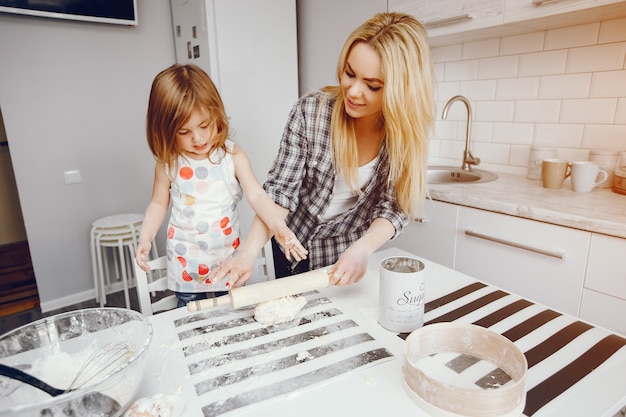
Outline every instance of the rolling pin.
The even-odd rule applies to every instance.
[[[271,300],[324,288],[329,285],[329,277],[327,269],[319,269],[292,276],[272,280],[250,285],[231,289],[227,295],[214,298],[188,302],[187,307],[188,311],[194,312],[212,307],[216,307],[230,304],[231,308],[239,308]]]

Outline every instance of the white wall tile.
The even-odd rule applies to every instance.
[[[543,50],[545,34],[546,33],[543,31],[520,35],[505,37],[502,38],[500,44],[500,55],[508,55],[528,53],[535,52],[539,52]]]
[[[592,77],[592,74],[588,73],[582,73],[580,74],[573,74],[546,76],[541,77],[539,87],[539,98],[546,99],[579,98],[587,98],[589,94]]]
[[[592,149],[596,148],[599,149],[626,150],[626,125],[599,125],[591,124],[585,126],[583,137],[582,146],[583,148]]]
[[[600,22],[574,26],[550,30],[546,31],[544,50],[564,49],[583,46],[596,45],[600,26]]]
[[[429,155],[436,156],[438,161],[460,163],[464,147],[467,113],[462,104],[457,103],[451,108],[448,120],[441,120],[441,113],[446,102],[454,95],[461,94],[471,100],[473,113],[471,139],[473,153],[482,160],[481,167],[505,172],[526,175],[529,146],[556,146],[558,156],[570,160],[587,158],[589,148],[626,150],[626,18],[546,31],[541,31],[463,44],[458,44],[433,48],[438,83],[437,94],[437,121]]]
[[[459,61],[447,62],[445,65],[444,77],[444,81],[453,81],[470,80],[474,80],[478,78],[478,72],[479,60],[469,60],[467,61]]]
[[[560,100],[521,100],[515,102],[514,122],[522,122],[555,123],[559,121]]]
[[[590,97],[626,97],[626,70],[620,70],[618,71],[599,72],[593,73],[590,93]]]
[[[453,81],[451,82],[442,82],[437,84],[436,93],[436,99],[438,103],[443,103],[439,107],[439,114],[443,108],[443,105],[453,96],[459,94],[461,82],[457,81]]]
[[[598,43],[610,43],[617,42],[626,41],[626,18],[622,18],[620,19],[616,19],[604,21],[601,24],[599,34]]]
[[[617,70],[622,69],[624,64],[624,56],[626,53],[626,42],[622,43],[618,43],[598,45],[588,47],[574,48],[569,50],[566,69],[566,72],[571,73]]]
[[[433,62],[438,63],[452,61],[460,60],[462,57],[463,44],[456,44],[452,45],[443,46],[439,47],[435,47],[431,49],[431,55]]]
[[[475,104],[474,120],[488,122],[488,121],[497,122],[509,122],[513,121],[514,109],[514,101],[482,101]]]
[[[509,145],[496,143],[474,142],[472,145],[472,154],[481,160],[481,165],[486,164],[499,164],[504,165],[508,164],[509,159],[510,147]]]
[[[617,99],[605,98],[607,99],[567,99],[562,101],[561,108],[560,123],[593,123],[600,124],[604,123],[608,124],[613,123],[617,103]]]
[[[497,79],[497,86],[496,99],[501,100],[524,99],[535,99],[538,97],[539,81],[538,77],[523,77],[517,78]]]
[[[471,127],[471,136],[470,138],[472,142],[476,141],[485,142],[493,142],[493,129],[494,123],[490,122],[482,122],[474,120]]]
[[[618,104],[615,116],[615,123],[622,124],[626,124],[626,98],[623,97],[618,100]]]
[[[510,55],[512,56],[507,56],[492,58],[486,58],[480,59],[479,72],[479,79],[508,78],[517,76],[518,62],[518,55]]]
[[[551,51],[519,55],[519,71],[518,73],[520,77],[529,76],[536,76],[562,74],[565,72],[567,57],[567,50],[559,50],[555,51]]]
[[[533,146],[552,146],[557,148],[572,147],[579,147],[581,146],[584,127],[582,124],[535,124]]]
[[[500,38],[495,38],[476,42],[471,42],[463,44],[462,59],[473,59],[489,57],[494,57],[499,55],[500,43]]]
[[[477,80],[473,81],[462,81],[460,84],[460,93],[466,97],[471,101],[482,100],[492,100],[496,98],[496,80]]]
[[[493,141],[497,143],[513,144],[518,145],[532,145],[533,141],[534,125],[533,123],[504,123],[498,122],[493,124]]]

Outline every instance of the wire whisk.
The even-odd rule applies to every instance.
[[[96,383],[101,381],[108,375],[112,373],[127,363],[132,356],[134,350],[132,346],[125,342],[112,342],[102,347],[91,353],[77,372],[74,378],[67,389],[69,391]]]

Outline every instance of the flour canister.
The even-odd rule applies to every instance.
[[[615,151],[607,150],[591,150],[589,153],[589,161],[597,162],[601,169],[606,170],[608,175],[607,180],[602,183],[598,185],[598,188],[610,188],[613,186],[614,182],[616,165],[618,160],[619,152]]]
[[[556,149],[552,147],[536,147],[534,146],[530,148],[528,166],[527,179],[540,180],[542,179],[542,161],[545,159],[549,159],[556,158]]]
[[[621,153],[618,159],[615,170],[615,175],[612,190],[617,193],[626,195],[626,151]]]
[[[424,290],[425,286],[424,277],[425,264],[414,257],[395,256],[382,260],[380,269],[379,314],[379,324],[388,330],[400,333],[409,333],[421,327],[424,321]]]

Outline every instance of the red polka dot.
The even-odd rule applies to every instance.
[[[193,170],[189,167],[182,167],[179,172],[179,174],[183,179],[188,180],[192,178],[193,176]]]
[[[228,236],[229,235],[232,233],[232,228],[227,228],[223,230],[224,235]]]
[[[220,220],[220,228],[224,229],[228,225],[230,221],[229,217],[225,217]]]
[[[185,258],[180,256],[178,257],[177,258],[177,259],[182,266],[185,267],[187,263]]]
[[[200,275],[204,275],[208,274],[209,270],[209,267],[205,264],[200,264],[198,268],[198,271]]]
[[[240,239],[238,238],[236,238],[233,243],[232,246],[233,249],[237,249],[240,244]]]
[[[189,275],[187,271],[183,271],[182,275],[182,279],[185,281],[192,281],[192,277]]]
[[[169,239],[172,239],[174,236],[174,229],[173,227],[169,227],[167,231],[167,235]]]

